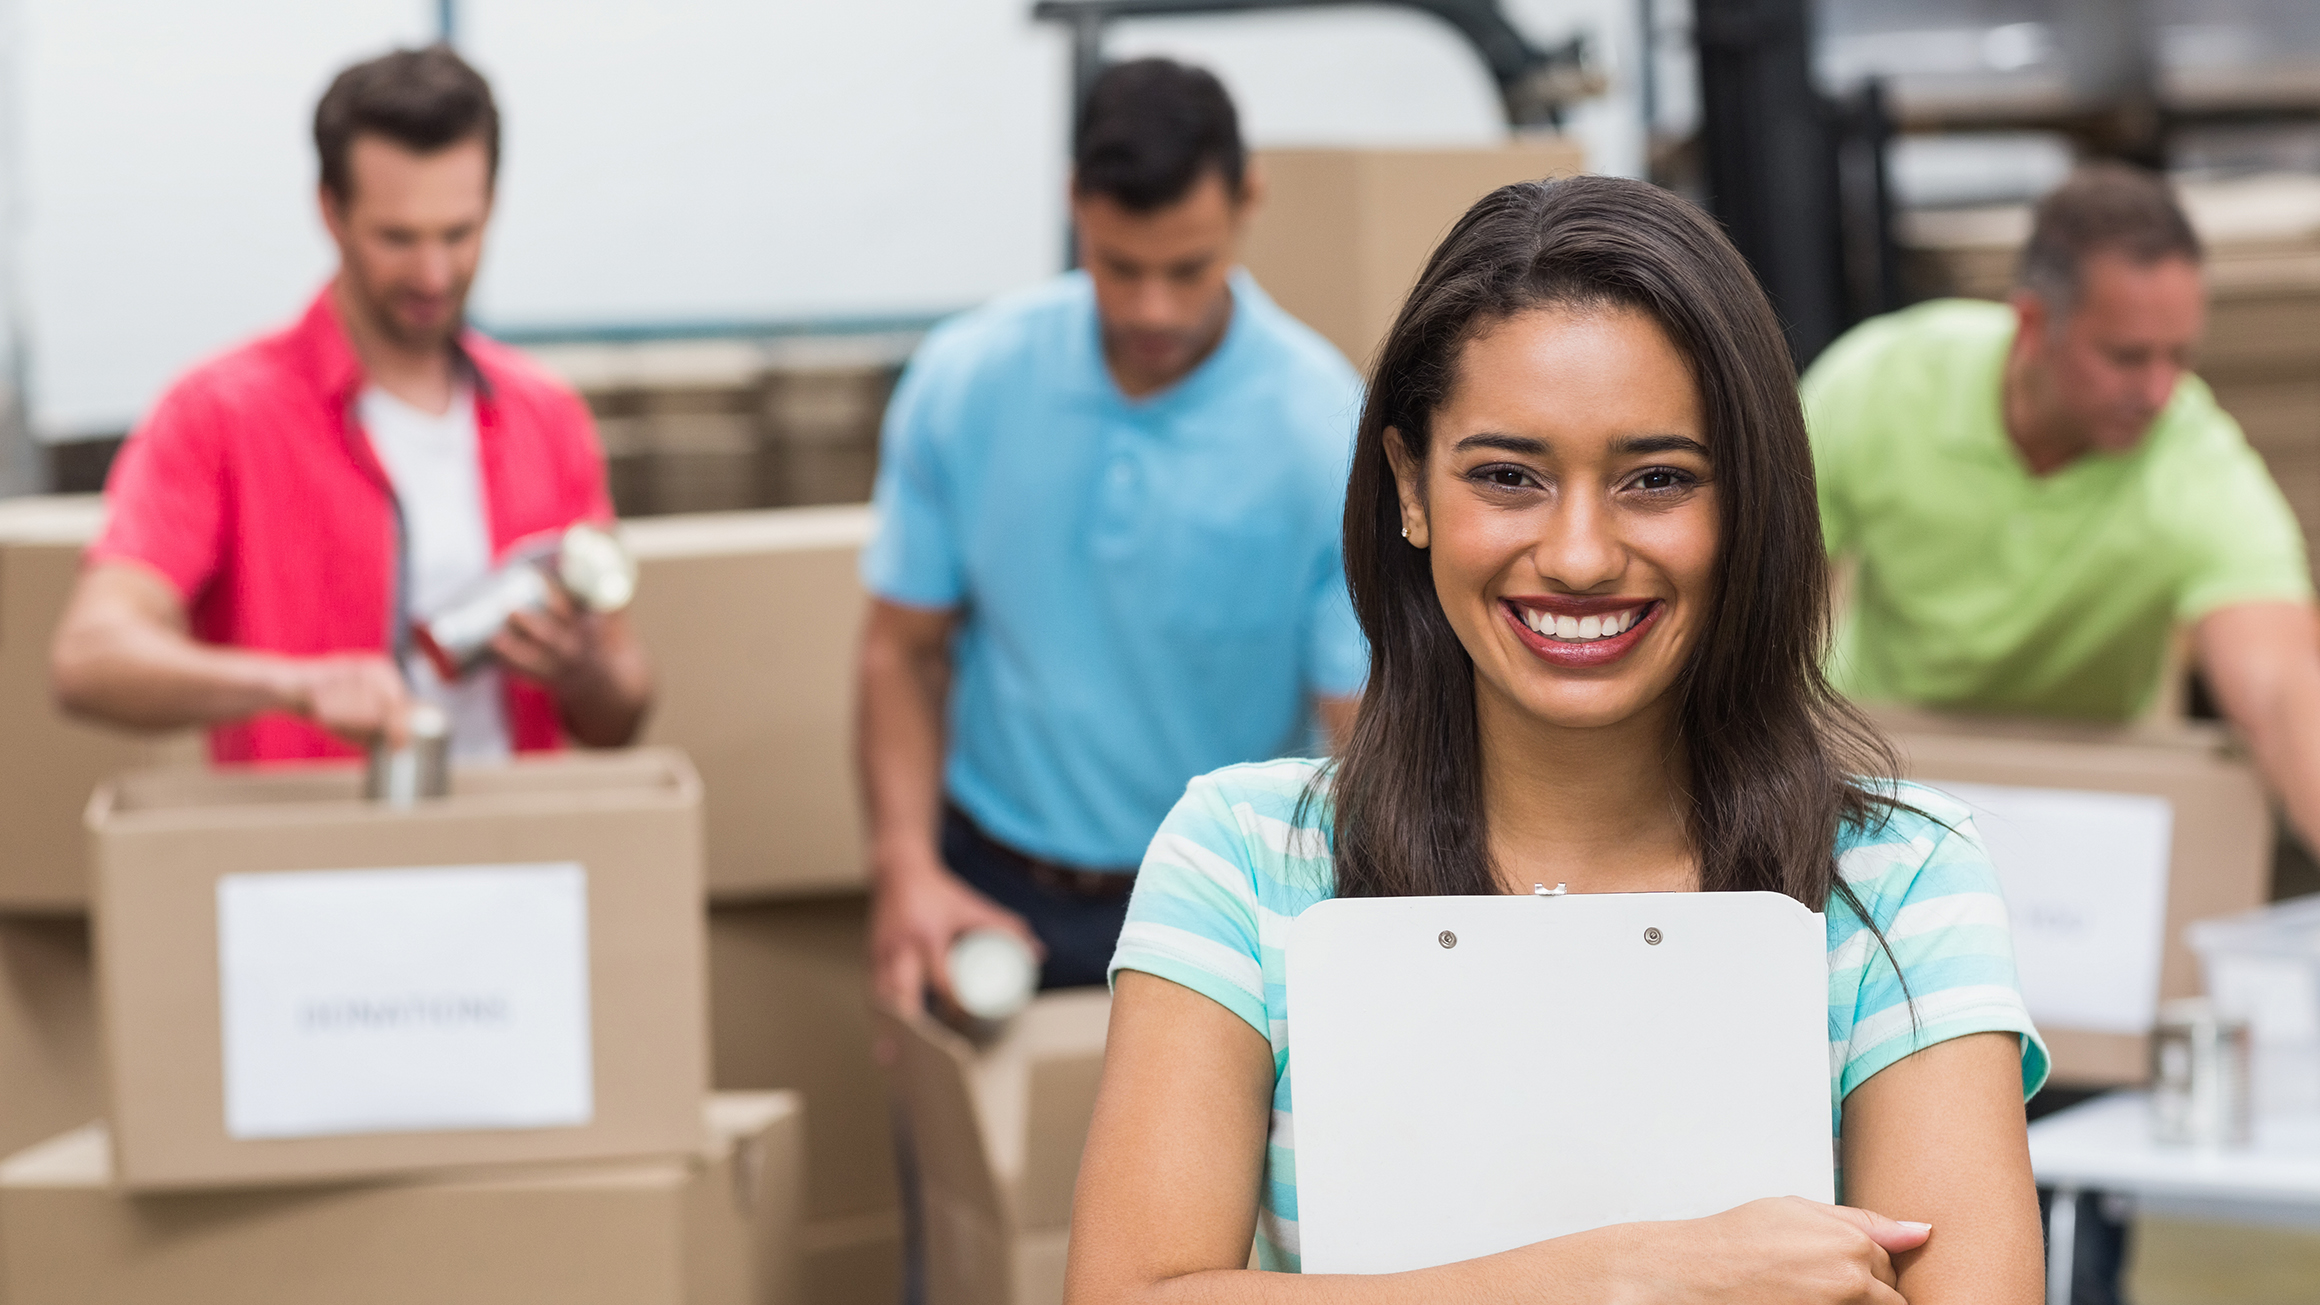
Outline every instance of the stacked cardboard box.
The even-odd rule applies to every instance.
[[[87,921],[77,916],[0,918],[0,1156],[101,1116],[104,1109],[93,969]]]
[[[1108,991],[1099,988],[1045,994],[980,1046],[927,1017],[878,1012],[879,1036],[894,1048],[896,1092],[907,1113],[916,1156],[926,1247],[928,1305],[1061,1305],[1074,1190],[1100,1078],[1110,1002]]]
[[[1583,154],[1577,143],[1561,137],[1520,137],[1500,147],[1448,149],[1271,149],[1255,154],[1266,183],[1265,199],[1251,223],[1243,253],[1246,266],[1275,302],[1336,344],[1357,367],[1365,367],[1437,242],[1475,200],[1504,184],[1573,174],[1583,169]]]
[[[453,795],[396,811],[362,800],[353,768],[323,765],[225,773],[185,768],[134,773],[104,783],[88,806],[108,1122],[69,1131],[0,1164],[0,1280],[11,1302],[183,1299],[656,1301],[674,1305],[763,1305],[796,1299],[796,1225],[803,1180],[804,1103],[794,1094],[708,1097],[699,783],[680,752],[649,750],[527,759],[455,774]]]
[[[886,1074],[874,1059],[866,944],[867,898],[859,892],[824,897],[719,905],[709,913],[709,947],[714,1079],[720,1090],[793,1089],[808,1103],[804,1191],[799,1239],[800,1275],[807,1298],[817,1305],[890,1305],[901,1292],[901,1225]]]
[[[858,890],[864,883],[851,738],[854,652],[866,602],[855,567],[873,526],[867,507],[845,507],[675,516],[624,523],[623,536],[640,561],[640,579],[631,619],[655,669],[656,698],[643,741],[684,748],[701,772],[707,816],[708,889],[717,901]]]
[[[898,1287],[899,1224],[885,1087],[871,1056],[864,932],[867,913],[850,747],[852,658],[863,602],[854,563],[871,525],[866,509],[850,508],[663,517],[628,525],[644,573],[633,618],[658,670],[658,701],[644,741],[685,748],[702,774],[707,892],[720,902],[708,920],[715,1084],[722,1089],[802,1088],[807,1094],[805,1269],[820,1300],[887,1300]],[[102,503],[93,497],[0,504],[0,703],[22,703],[26,747],[0,750],[0,764],[23,771],[0,795],[0,817],[22,835],[0,843],[0,907],[63,913],[52,920],[0,923],[0,1154],[102,1115],[79,813],[99,779],[156,755],[151,746],[62,721],[48,705],[45,652],[86,542],[102,523]],[[196,739],[178,736],[160,754],[192,759]]]
[[[698,780],[680,752],[648,750],[552,756],[456,773],[452,795],[396,810],[362,798],[355,768],[322,766],[235,773],[191,769],[142,772],[107,782],[89,804],[98,974],[114,1158],[120,1184],[136,1190],[335,1180],[461,1164],[607,1159],[683,1153],[695,1141],[707,1069]],[[521,1099],[470,1104],[494,1086],[469,1079],[504,1054],[510,1075],[562,1067]],[[397,951],[357,961],[309,953],[305,937],[327,938],[342,957],[372,938],[393,939]],[[375,1083],[425,1066],[427,1074],[384,1096]],[[543,933],[547,912],[569,913],[568,928]]]
[[[48,645],[79,570],[82,551],[104,519],[101,501],[92,497],[15,498],[0,503],[0,740],[0,918],[0,1156],[100,1116],[103,1108],[85,885],[81,810],[100,781],[122,768],[196,759],[199,739],[190,733],[140,739],[68,720],[57,708],[48,689]]]
[[[899,1216],[886,1088],[872,1054],[866,954],[867,898],[851,742],[854,654],[866,600],[855,567],[873,526],[867,508],[845,507],[675,516],[627,522],[623,533],[640,560],[640,586],[631,618],[655,666],[659,688],[646,739],[685,749],[702,772],[707,832],[713,1079],[721,1090],[796,1089],[809,1104],[801,1275],[817,1302],[891,1301],[899,1290]]]
[[[2320,177],[2283,174],[2184,184],[2180,192],[2187,212],[2208,248],[2211,309],[2209,332],[2197,366],[2223,406],[2237,418],[2294,507],[2308,541],[2320,541]],[[2030,212],[2024,206],[1918,213],[1903,224],[1913,285],[1919,293],[2001,298],[2010,290],[2019,250],[2030,234]]]
[[[2253,908],[2268,896],[2273,837],[2272,817],[2260,778],[2219,729],[2161,722],[2120,728],[1972,717],[1881,707],[1876,718],[1901,754],[1907,777],[1938,789],[1950,783],[2009,786],[2074,794],[2138,794],[2165,799],[2171,813],[2156,999],[2197,995],[2201,984],[2200,968],[2183,935],[2188,922]],[[2148,1075],[2149,1045],[2147,1035],[2072,1027],[2042,1018],[2038,1024],[2053,1057],[2054,1080],[2061,1085],[2100,1086],[2141,1083]]]
[[[81,811],[98,782],[116,772],[140,766],[192,762],[200,756],[200,737],[190,732],[144,738],[68,720],[56,706],[49,688],[48,648],[80,569],[81,553],[103,524],[103,501],[93,496],[19,498],[0,502],[0,740],[0,831],[0,913],[78,913],[85,905]]]
[[[596,416],[607,456],[614,501],[623,517],[862,501],[869,496],[879,427],[888,395],[917,334],[899,332],[823,339],[770,340],[737,338],[540,347],[538,357],[582,393]]]
[[[241,1305],[407,1305],[492,1305],[530,1301],[568,1305],[790,1305],[797,1301],[793,1243],[801,1107],[794,1094],[730,1094],[709,1099],[689,1154],[623,1163],[485,1169],[453,1175],[315,1188],[139,1195],[121,1189],[108,1130],[94,1123],[19,1153],[0,1166],[0,1295],[14,1305],[146,1305],[161,1301],[231,1301]]]

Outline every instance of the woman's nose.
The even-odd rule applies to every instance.
[[[1572,495],[1545,514],[1546,531],[1533,550],[1534,563],[1542,577],[1572,592],[1585,592],[1616,580],[1621,572],[1624,552],[1615,536],[1610,511],[1592,495]]]

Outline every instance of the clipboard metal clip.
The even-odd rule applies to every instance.
[[[1558,883],[1551,890],[1544,883],[1534,883],[1534,896],[1545,898],[1559,897],[1567,895],[1567,884]]]

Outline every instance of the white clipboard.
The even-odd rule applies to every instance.
[[[1703,1217],[1767,1195],[1833,1201],[1825,919],[1784,894],[1756,892],[1336,899],[1313,905],[1294,922],[1286,955],[1299,1245],[1304,1272],[1386,1273],[1451,1263],[1613,1223]]]

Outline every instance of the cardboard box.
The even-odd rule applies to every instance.
[[[800,1104],[793,1093],[713,1097],[702,1111],[708,1136],[692,1156],[612,1165],[514,1167],[452,1177],[315,1188],[137,1196],[113,1188],[107,1130],[94,1124],[14,1155],[0,1166],[0,1282],[11,1305],[149,1305],[155,1302],[233,1302],[237,1305],[469,1305],[790,1305],[795,1300],[793,1252]]]
[[[709,942],[714,1079],[720,1090],[794,1089],[807,1102],[804,1219],[800,1232],[801,1275],[814,1305],[889,1305],[900,1296],[900,1220],[892,1139],[893,1113],[884,1075],[873,1057],[866,932],[868,900],[859,892],[830,898],[718,905],[709,912]]]
[[[640,560],[640,581],[631,619],[653,663],[657,688],[643,741],[682,747],[698,767],[704,787],[709,892],[718,900],[859,889],[865,875],[852,739],[855,655],[866,602],[855,568],[873,527],[867,507],[776,510],[649,519],[624,523],[623,535]]]
[[[104,1106],[89,929],[84,917],[0,919],[0,1156],[103,1116]]]
[[[98,535],[105,514],[101,498],[90,496],[26,497],[0,501],[0,740],[0,830],[0,912],[66,912],[84,910],[87,898],[80,814],[96,784],[115,773],[144,766],[193,763],[203,755],[199,732],[140,736],[67,719],[54,703],[49,678],[49,647],[80,570],[82,550]]]
[[[2264,790],[2251,764],[2233,752],[2221,731],[2188,725],[2105,728],[2058,723],[1998,720],[1879,709],[1877,721],[1901,752],[1907,777],[1939,789],[1945,781],[2152,795],[2169,799],[2173,813],[2159,999],[2196,995],[2202,987],[2197,959],[2184,940],[2184,928],[2190,921],[2239,912],[2265,903],[2268,892],[2275,826]],[[2053,1078],[2058,1083],[2089,1086],[2141,1083],[2148,1077],[2148,1037],[2057,1027],[2043,1021],[2039,1026],[2053,1056]]]
[[[1557,137],[1522,137],[1500,147],[1439,149],[1275,149],[1256,152],[1266,183],[1265,200],[1253,219],[1243,249],[1243,262],[1275,302],[1336,344],[1357,367],[1365,369],[1436,243],[1473,202],[1503,184],[1582,172],[1585,158],[1577,142]]]
[[[826,899],[714,907],[708,920],[714,1080],[719,1090],[797,1090],[808,1103],[806,1218],[820,1220],[893,1212],[897,1204],[891,1118],[885,1077],[874,1059],[866,940],[867,898],[858,894]]]
[[[398,811],[359,798],[357,769],[320,767],[233,773],[162,771],[122,777],[101,788],[89,806],[96,898],[96,953],[118,1179],[132,1189],[326,1180],[462,1165],[677,1154],[692,1147],[707,1070],[698,780],[681,753],[658,749],[619,753],[574,753],[455,773],[453,795]],[[281,872],[384,870],[394,890],[449,876],[408,873],[418,867],[519,867],[543,864],[584,868],[584,923],[562,960],[554,953],[513,979],[435,992],[432,977],[348,980],[349,989],[297,994],[302,1005],[282,1018],[297,1055],[341,1054],[329,1039],[366,1035],[365,1052],[390,1066],[414,1044],[379,1039],[437,1037],[435,1009],[399,1005],[412,1000],[478,1002],[475,1019],[537,1027],[535,997],[559,974],[584,1002],[577,1077],[586,1096],[573,1126],[427,1129],[234,1136],[228,1129],[227,1046],[220,931],[230,890],[270,891],[312,880],[273,880]],[[500,946],[492,935],[434,964],[463,964]],[[319,963],[302,959],[298,982]]]
[[[1110,996],[1098,988],[1043,994],[987,1045],[977,1045],[932,1019],[878,1011],[879,1033],[896,1047],[895,1084],[910,1121],[919,1176],[927,1242],[928,1305],[1058,1305],[1062,1300],[1074,1188],[1101,1074]]]
[[[903,1283],[901,1216],[897,1209],[874,1214],[810,1221],[799,1226],[798,1259],[802,1299],[816,1305],[892,1305],[902,1297]]]
[[[767,371],[761,402],[771,475],[766,503],[787,506],[860,503],[869,499],[874,485],[880,429],[887,402],[899,377],[899,365],[891,359],[870,357],[843,361],[831,358],[816,366],[783,367]]]

